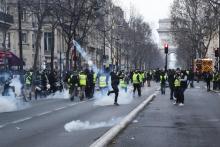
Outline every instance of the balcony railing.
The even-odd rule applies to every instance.
[[[0,22],[3,22],[11,24],[15,21],[13,21],[13,16],[2,12],[0,12]]]

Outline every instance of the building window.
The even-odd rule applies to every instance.
[[[35,49],[35,47],[36,37],[34,33],[32,35],[32,48]]]
[[[21,19],[22,21],[26,21],[27,20],[26,13],[26,9],[23,8],[21,14]]]
[[[0,0],[0,10],[1,12],[5,12],[6,10],[6,1],[4,0]]]
[[[22,42],[23,44],[27,44],[27,33],[22,33]]]
[[[11,46],[11,37],[9,32],[7,35],[7,48],[9,48],[10,50]]]
[[[52,39],[52,32],[44,32],[44,47],[45,51],[51,51],[53,42]]]

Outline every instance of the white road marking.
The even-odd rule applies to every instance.
[[[37,116],[41,116],[54,112],[52,111],[46,111],[48,112],[44,112],[36,115]]]
[[[31,117],[27,117],[22,119],[20,119],[12,122],[10,123],[15,124],[23,122],[27,120],[29,120],[33,118]]]
[[[69,104],[69,106],[75,106],[77,104],[75,103],[73,104]]]
[[[17,130],[21,130],[21,128],[20,127],[16,127]]]
[[[0,125],[0,129],[1,128],[5,127],[5,125]]]
[[[54,109],[54,111],[58,111],[66,108],[67,107],[62,107]]]
[[[78,104],[84,103],[87,101],[83,101],[81,102],[76,103],[72,104],[69,104],[69,105],[65,107],[61,107],[56,109],[53,110],[55,111],[49,111],[38,114],[32,117],[28,117],[14,121],[3,124],[0,125],[0,129],[1,129],[7,126],[7,125],[20,123],[28,120],[32,119],[32,118],[37,116],[37,117],[52,113],[52,112],[64,109],[69,107],[74,106]],[[16,127],[19,131],[21,129],[17,127]]]

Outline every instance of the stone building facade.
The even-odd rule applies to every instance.
[[[82,46],[91,58],[92,62],[98,66],[100,69],[103,65],[108,66],[111,64],[115,64],[115,62],[112,63],[111,56],[116,50],[111,50],[111,45],[115,47],[112,48],[116,48],[116,43],[111,43],[110,39],[111,31],[107,29],[107,25],[106,26],[106,31],[104,37],[103,31],[101,31],[96,28],[92,28],[84,40],[85,43]],[[21,13],[22,13],[21,17],[22,37],[23,59],[26,64],[23,69],[28,69],[32,68],[34,62],[35,50],[35,46],[37,26],[36,19],[33,15],[24,8],[22,8]],[[49,21],[46,19],[42,29],[42,35],[39,55],[38,59],[38,67],[41,68],[50,63],[51,57],[50,53],[52,45],[52,28],[50,23],[46,23]],[[19,48],[18,44],[19,42],[18,38],[19,34],[18,27],[18,5],[17,7],[18,0],[10,0],[10,3],[8,3],[8,11],[14,18],[14,22],[8,31],[8,35],[10,36],[10,50],[17,55],[19,55]],[[55,69],[60,67],[60,60],[62,64],[61,67],[64,68],[65,66],[65,57],[67,46],[63,37],[61,28],[57,27],[55,30],[54,41],[55,42],[54,51],[55,56],[54,63]],[[85,67],[86,61],[82,57],[78,55],[77,62],[78,67]],[[121,9],[115,9],[115,16],[122,18],[119,19],[124,19],[123,12]],[[110,24],[112,20],[112,13],[104,18],[106,24]],[[116,7],[111,3],[107,3],[107,8],[110,9]],[[105,51],[105,57],[103,56]]]

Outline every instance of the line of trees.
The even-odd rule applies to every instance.
[[[193,59],[198,58],[202,58],[206,57],[211,41],[218,34],[219,16],[219,9],[220,9],[218,0],[174,0],[171,10],[171,15],[173,34],[174,39],[178,45],[177,55],[181,65],[185,65],[186,67],[190,67]]]
[[[24,0],[20,1],[23,7],[34,16],[37,24],[34,63],[33,68],[35,74],[37,67],[40,47],[40,43],[42,36],[42,29],[44,25],[49,23],[51,26],[53,37],[52,37],[54,41],[54,30],[57,28],[61,29],[62,34],[64,38],[66,45],[65,53],[66,63],[66,69],[69,70],[73,63],[69,62],[71,58],[71,53],[72,41],[73,39],[82,44],[86,44],[87,39],[89,35],[96,33],[97,34],[103,34],[103,26],[104,24],[105,37],[103,42],[107,46],[106,42],[111,41],[110,46],[114,44],[114,48],[120,48],[119,52],[117,52],[117,56],[112,49],[112,58],[116,58],[117,64],[124,55],[128,65],[129,64],[134,68],[154,68],[158,66],[162,65],[160,54],[157,46],[152,39],[152,33],[149,24],[145,22],[141,16],[135,15],[131,16],[128,22],[124,18],[120,18],[122,21],[116,21],[118,20],[117,16],[111,17],[111,21],[109,16],[113,11],[114,6],[111,0]],[[51,51],[51,70],[53,70],[54,50],[53,48]],[[117,46],[117,43],[112,43],[112,35],[117,36],[118,40],[114,40],[114,42],[118,41],[120,45]],[[101,19],[104,17],[103,22]]]

